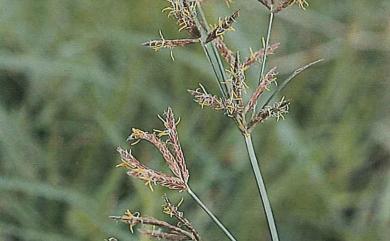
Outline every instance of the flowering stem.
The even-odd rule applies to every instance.
[[[198,197],[189,187],[187,190],[190,195],[197,203],[208,215],[213,221],[225,234],[231,241],[236,241],[236,240],[232,234],[229,231],[218,219],[207,207]]]
[[[245,136],[244,134],[246,145],[247,151],[249,156],[253,172],[255,176],[258,189],[259,189],[260,196],[268,225],[269,231],[271,235],[272,239],[272,241],[279,241],[279,239],[275,221],[274,218],[270,202],[267,193],[265,185],[256,156],[250,134],[246,134]]]

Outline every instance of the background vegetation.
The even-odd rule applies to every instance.
[[[175,62],[170,60],[169,51],[156,52],[140,46],[141,42],[158,37],[159,28],[166,36],[180,37],[173,20],[161,13],[166,1],[102,0],[65,1],[49,0],[20,1],[0,0],[0,240],[10,241],[23,240],[102,240],[113,235],[121,240],[138,240],[137,235],[131,235],[123,224],[117,224],[108,219],[108,215],[121,214],[126,208],[148,215],[161,216],[161,195],[169,190],[157,187],[153,193],[140,182],[125,175],[123,170],[113,168],[118,162],[117,145],[126,146],[125,140],[132,126],[148,130],[162,125],[156,116],[170,105],[181,118],[179,132],[191,175],[190,181],[194,189],[240,240],[269,240],[263,215],[242,138],[232,122],[221,114],[198,106],[185,91],[201,82],[211,90],[218,90],[211,70],[199,46],[174,50]],[[256,148],[269,190],[282,240],[295,241],[313,240],[336,241],[388,240],[390,220],[390,183],[389,172],[390,142],[389,107],[390,1],[351,0],[331,1],[310,1],[310,7],[305,13],[294,7],[277,16],[272,42],[281,42],[281,47],[271,59],[269,66],[280,66],[281,77],[300,65],[324,57],[325,62],[310,69],[293,82],[283,93],[292,101],[291,112],[283,122],[268,121],[254,132]],[[204,6],[211,23],[240,7],[241,13],[235,32],[226,34],[227,41],[244,55],[260,46],[260,38],[266,31],[266,12],[256,0],[238,1],[229,10],[222,0],[208,0]],[[183,209],[206,240],[222,240],[226,239],[187,195]],[[148,145],[139,144],[134,149],[135,155],[150,165],[163,168],[162,158]],[[254,71],[248,76],[250,86],[256,82],[258,73]],[[172,195],[177,201],[180,195]]]

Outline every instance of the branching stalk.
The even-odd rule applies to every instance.
[[[226,235],[232,241],[236,241],[236,240],[232,234],[229,231],[219,220],[207,207],[198,197],[189,187],[187,190],[190,195],[197,203],[208,215],[213,221]]]
[[[249,156],[253,172],[255,176],[260,195],[260,196],[263,206],[264,211],[266,215],[266,219],[268,224],[269,231],[271,235],[272,239],[272,241],[279,241],[279,239],[275,221],[269,199],[267,193],[264,181],[262,177],[254,149],[250,134],[246,135],[244,135],[246,144],[247,151]]]

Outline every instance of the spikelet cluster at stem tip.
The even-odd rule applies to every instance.
[[[174,117],[172,109],[170,107],[165,113],[165,119],[162,119],[166,129],[162,131],[156,131],[152,133],[149,133],[136,128],[133,128],[128,140],[131,141],[135,141],[133,144],[138,142],[144,140],[152,144],[160,153],[167,164],[173,175],[160,172],[152,169],[144,165],[135,158],[131,153],[131,152],[118,147],[118,151],[121,157],[122,163],[116,166],[122,167],[128,170],[128,174],[141,180],[145,181],[148,186],[153,190],[152,185],[160,185],[175,190],[186,190],[188,187],[189,172],[186,166],[184,155],[181,148],[176,127],[176,121]],[[166,141],[161,140],[165,136],[169,136]]]

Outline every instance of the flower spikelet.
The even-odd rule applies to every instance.
[[[229,66],[233,66],[235,61],[235,58],[233,52],[227,47],[222,38],[218,37],[219,38],[216,38],[214,42],[215,46],[221,55],[229,65]]]
[[[264,54],[269,55],[274,54],[274,52],[280,45],[279,43],[275,43],[271,45],[269,45],[266,52],[264,48],[263,48],[255,52],[252,52],[252,49],[250,56],[246,59],[245,60],[242,65],[243,65],[243,69],[246,70],[252,65],[257,62],[260,63],[261,63],[264,57]]]
[[[167,48],[171,49],[177,47],[182,47],[199,42],[199,39],[174,39],[170,40],[168,39],[164,39],[162,35],[161,34],[161,39],[155,40],[151,40],[146,42],[141,45],[148,47],[149,47],[156,51],[160,50],[162,48]]]
[[[240,62],[239,53],[237,52],[235,59],[234,64],[229,72],[231,76],[232,86],[232,92],[231,96],[233,100],[237,103],[238,106],[243,107],[243,96],[242,96],[245,86],[246,88],[245,80],[245,76],[243,68]]]
[[[118,146],[117,150],[120,154],[122,163],[118,164],[117,167],[122,167],[127,169],[127,175],[135,177],[145,182],[149,186],[152,191],[153,189],[152,184],[156,185],[158,184],[173,190],[187,190],[187,185],[184,181],[177,177],[171,176],[161,172],[151,169],[147,167],[141,163],[132,155],[130,151],[125,150]]]
[[[202,108],[205,106],[210,107],[216,110],[222,110],[225,108],[224,103],[224,101],[220,98],[214,95],[207,93],[206,89],[201,85],[199,86],[201,87],[194,90],[188,90],[189,93],[194,97],[194,101],[198,103]]]
[[[155,146],[159,151],[168,165],[173,174],[179,178],[182,178],[180,169],[177,163],[175,158],[170,151],[165,143],[154,133],[148,133],[144,131],[134,128],[132,129],[132,133],[129,137],[128,140],[145,140],[149,142]]]
[[[184,155],[181,148],[176,127],[176,122],[172,109],[169,107],[165,113],[165,120],[163,120],[164,125],[166,129],[167,135],[168,133],[169,142],[172,147],[174,155],[175,153],[176,162],[180,170],[181,176],[184,182],[187,183],[189,178],[189,173],[185,163],[185,160]]]
[[[278,121],[280,118],[284,119],[284,115],[288,113],[289,107],[290,102],[284,99],[284,96],[280,101],[275,103],[271,106],[266,106],[259,111],[257,115],[253,118],[249,124],[249,129],[251,129],[257,125],[259,123],[261,123],[270,117],[275,117]]]
[[[208,93],[202,85],[199,86],[201,87],[194,90],[188,90],[189,93],[194,97],[194,101],[201,105],[201,107],[207,106],[215,110],[224,110],[226,114],[230,117],[236,116],[237,113],[241,113],[243,108],[240,107],[235,101],[235,99],[231,98],[227,99],[223,99],[214,95]]]
[[[231,30],[235,30],[232,28],[232,24],[235,22],[239,15],[239,10],[238,10],[231,15],[232,16],[227,17],[224,19],[223,20],[219,19],[218,23],[208,35],[205,41],[205,43],[206,43],[210,42],[218,37],[222,36],[226,31]]]
[[[174,176],[159,172],[151,169],[140,163],[130,152],[118,147],[119,154],[120,152],[122,163],[117,166],[128,169],[128,174],[144,181],[152,188],[151,184],[157,184],[176,190],[186,190],[188,187],[187,183],[189,178],[189,173],[185,163],[184,155],[181,148],[176,127],[176,122],[171,108],[167,108],[169,109],[165,112],[166,118],[163,120],[166,130],[161,131],[155,130],[155,132],[151,133],[146,132],[139,129],[133,128],[131,133],[127,140],[130,141],[134,140],[136,141],[133,145],[141,140],[145,140],[154,145],[159,152],[160,152]],[[159,138],[166,135],[169,137],[166,143]]]
[[[264,76],[254,92],[250,98],[245,108],[245,112],[249,111],[253,109],[257,102],[257,101],[264,91],[269,89],[269,87],[274,81],[276,84],[276,77],[278,73],[276,71],[276,67],[274,67]]]
[[[184,217],[182,212],[178,211],[177,207],[169,203],[171,210],[172,208],[175,215],[170,216],[176,218],[179,222],[173,225],[165,221],[159,220],[153,217],[143,216],[138,212],[133,213],[128,210],[121,216],[110,216],[111,219],[119,221],[129,225],[130,232],[134,232],[134,227],[141,224],[141,229],[138,230],[145,235],[158,239],[172,240],[173,241],[190,240],[199,241],[200,239],[199,235],[190,222]],[[164,207],[164,208],[169,204],[165,203]],[[150,226],[153,228],[146,228]],[[166,200],[170,200],[166,198]]]
[[[171,217],[175,217],[180,223],[183,226],[187,229],[194,235],[197,240],[201,240],[200,239],[199,235],[189,220],[185,218],[183,212],[179,211],[179,207],[181,204],[183,200],[183,199],[176,205],[172,204],[172,203],[166,195],[163,196],[165,204],[163,206],[163,212]]]

